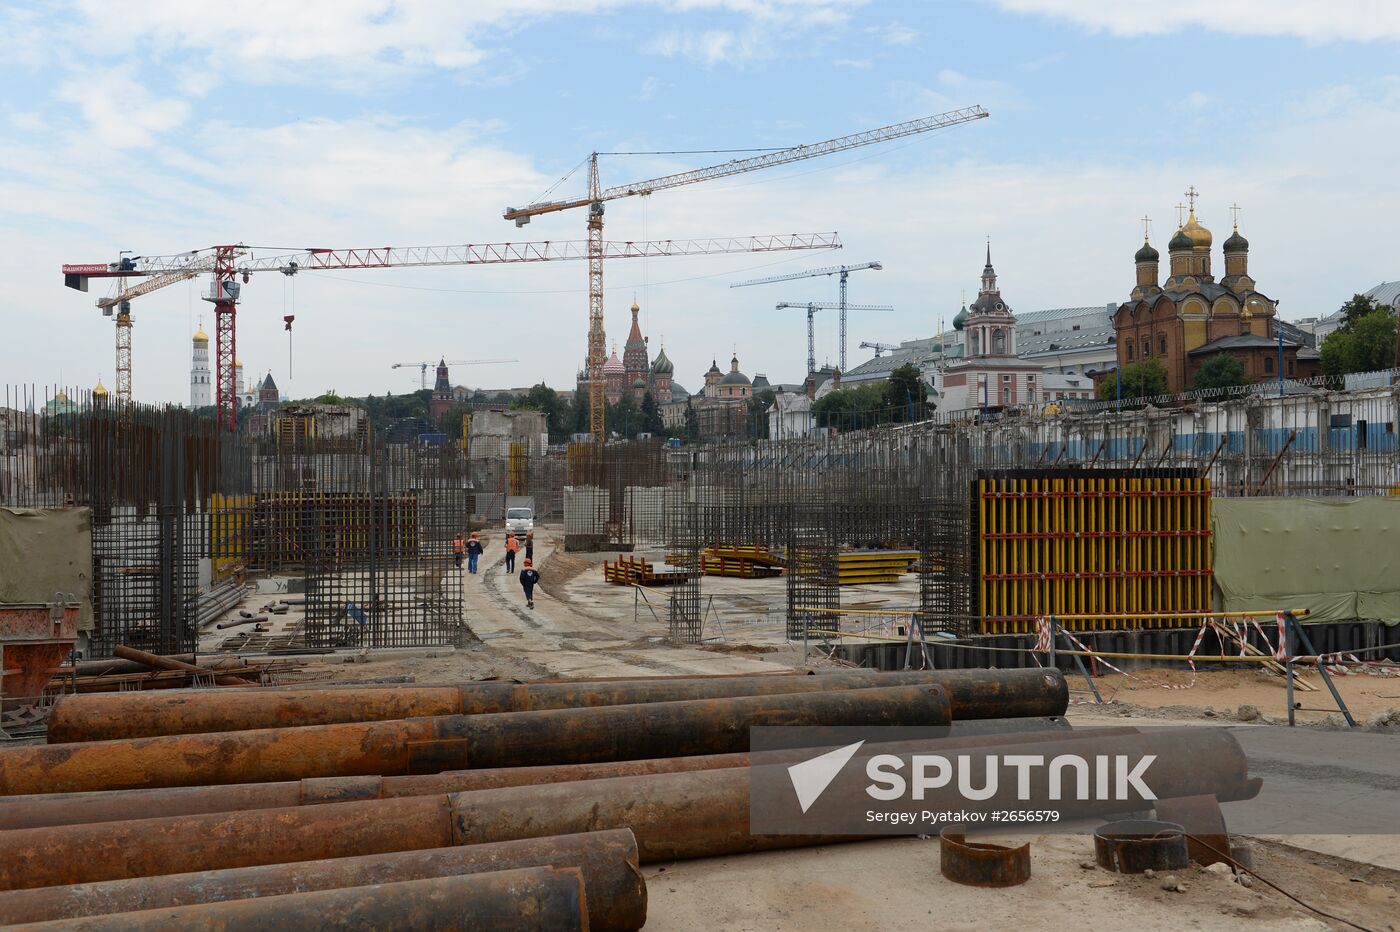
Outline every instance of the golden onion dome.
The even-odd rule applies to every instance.
[[[203,330],[201,326],[193,336],[193,341],[196,343],[202,343],[207,344],[209,340],[208,335]]]
[[[93,397],[105,397],[108,395],[108,391],[103,384],[100,378],[92,392]]]
[[[1194,248],[1209,248],[1213,240],[1211,232],[1197,221],[1194,214],[1194,209],[1192,209],[1185,225],[1181,228],[1180,233],[1190,240]]]

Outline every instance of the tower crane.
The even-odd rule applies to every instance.
[[[391,368],[396,369],[408,367],[420,367],[420,389],[426,389],[426,372],[430,366],[439,365],[455,366],[497,364],[518,362],[518,359],[499,359],[451,360],[443,360],[437,364],[428,361],[392,363]]]
[[[603,440],[605,400],[603,367],[606,357],[603,298],[603,266],[605,257],[602,237],[605,202],[626,197],[651,194],[657,191],[768,168],[840,152],[890,140],[951,127],[988,117],[989,113],[979,105],[814,143],[783,148],[746,158],[626,184],[602,187],[599,177],[598,152],[591,153],[587,160],[589,168],[588,191],[585,196],[560,200],[545,200],[520,208],[508,207],[502,215],[521,228],[535,216],[584,207],[588,208],[589,311],[588,358],[590,428],[596,441]]]
[[[877,342],[867,342],[863,341],[859,344],[859,348],[869,348],[875,350],[875,357],[879,358],[884,351],[890,351],[899,349],[899,344],[889,344]]]
[[[207,273],[212,277],[204,299],[213,302],[216,316],[215,393],[219,425],[233,429],[236,425],[235,315],[242,288],[254,273],[276,271],[289,276],[308,269],[316,271],[526,263],[561,260],[578,260],[590,256],[596,244],[578,241],[530,242],[412,247],[379,247],[344,249],[316,248],[292,252],[262,249],[241,244],[216,246],[175,255],[122,257],[118,262],[64,264],[65,286],[87,292],[90,279],[117,279],[116,292],[95,302],[107,317],[117,307],[119,324],[123,314],[128,318],[131,299]],[[612,259],[841,248],[835,232],[742,237],[625,242],[599,242],[599,254]],[[126,395],[117,402],[130,402],[129,325],[126,329]],[[119,371],[123,360],[122,329],[119,325],[117,341]],[[127,288],[126,278],[141,279]]]
[[[840,308],[843,313],[848,310],[889,312],[895,309],[889,305],[859,304],[847,304],[835,302],[778,302],[776,309],[805,308],[807,312],[807,373],[815,372],[814,316],[818,310]],[[841,372],[845,372],[843,355],[841,363]]]
[[[761,278],[732,284],[730,288],[795,280],[795,279],[839,275],[839,300],[834,306],[839,308],[839,364],[842,371],[846,371],[847,359],[847,312],[850,308],[847,302],[848,288],[847,281],[850,272],[864,270],[882,270],[883,266],[878,260],[854,265],[845,265],[808,270]]]

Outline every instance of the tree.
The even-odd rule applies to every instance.
[[[853,388],[836,390],[817,400],[812,407],[818,427],[834,427],[840,430],[853,430],[865,428],[888,421],[890,409],[885,405],[885,386],[878,383],[866,383]]]
[[[700,434],[698,413],[690,399],[687,399],[684,417],[684,436],[687,442],[698,442],[700,438]]]
[[[921,416],[927,397],[927,387],[917,366],[912,363],[906,363],[892,370],[884,386],[884,406],[890,410],[891,419],[900,422],[917,419]]]
[[[640,409],[642,424],[642,430],[657,436],[663,435],[665,431],[665,426],[662,419],[659,406],[651,392],[647,390],[642,399]]]
[[[1121,367],[1116,376],[1110,375],[1100,385],[1097,392],[1099,399],[1113,400],[1117,397],[1124,399],[1133,399],[1167,394],[1169,390],[1165,366],[1160,357],[1150,358]],[[1118,387],[1121,382],[1121,396]]]
[[[1395,360],[1396,319],[1389,309],[1382,307],[1344,324],[1325,339],[1320,351],[1320,360],[1324,374],[1331,377],[1339,377],[1349,373],[1372,371],[1389,368]]]
[[[511,401],[511,408],[516,409],[534,410],[545,414],[550,441],[556,443],[566,441],[574,426],[573,412],[569,407],[568,402],[561,398],[558,393],[542,382],[533,386],[526,394]]]
[[[1342,329],[1349,329],[1361,319],[1378,310],[1387,310],[1386,306],[1370,296],[1362,294],[1355,294],[1340,307],[1339,311],[1342,315]]]
[[[768,411],[775,401],[776,395],[775,391],[771,389],[763,389],[751,396],[747,403],[748,433],[752,439],[769,439]]]
[[[1217,353],[1207,360],[1196,373],[1193,380],[1193,389],[1200,390],[1248,385],[1250,380],[1242,364],[1236,358],[1224,353]]]
[[[620,437],[628,439],[634,438],[643,428],[642,413],[634,397],[630,394],[623,394],[617,403],[606,405],[605,410],[606,429]]]

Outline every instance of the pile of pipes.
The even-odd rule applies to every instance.
[[[994,745],[1019,725],[1061,741],[1076,737],[1062,722],[1069,692],[1058,670],[1013,670],[749,676],[305,689],[175,691],[63,697],[52,711],[48,745],[0,749],[0,921],[58,928],[457,928],[470,916],[470,928],[632,930],[645,924],[647,897],[641,864],[856,839],[749,833],[749,728],[774,725],[953,726],[953,740]],[[1181,755],[1184,779],[1209,782],[1198,755]]]
[[[155,689],[163,690],[215,686],[257,686],[274,681],[277,676],[298,669],[300,665],[288,660],[259,660],[237,657],[197,657],[193,654],[159,655],[118,644],[111,659],[83,661],[59,668],[54,672],[49,688],[51,694],[110,692]]]

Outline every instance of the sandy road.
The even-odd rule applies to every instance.
[[[503,536],[493,533],[477,576],[464,576],[464,598],[467,625],[483,643],[485,653],[530,663],[558,676],[590,677],[768,672],[789,668],[777,657],[767,660],[749,655],[738,655],[697,648],[675,648],[665,642],[666,625],[646,611],[634,619],[633,614],[589,613],[585,607],[566,604],[545,588],[536,588],[534,610],[527,608],[517,577],[504,572]],[[535,531],[535,563],[546,582],[556,546],[555,529],[545,527]]]

